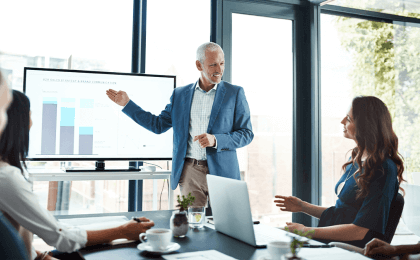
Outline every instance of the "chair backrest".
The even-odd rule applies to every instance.
[[[405,204],[402,216],[405,224],[409,230],[418,236],[420,236],[420,199],[419,201],[420,195],[420,186],[406,183],[400,185],[405,191]]]
[[[392,239],[394,235],[400,219],[401,217],[404,206],[404,200],[403,196],[399,193],[397,193],[397,195],[395,199],[391,202],[390,211],[386,228],[385,232],[385,236],[384,238],[385,242],[390,243],[391,243]]]
[[[25,259],[29,260],[28,254],[23,241],[19,234],[16,230],[0,211],[0,259]]]
[[[414,185],[420,185],[420,172],[412,172],[411,174],[413,179]]]

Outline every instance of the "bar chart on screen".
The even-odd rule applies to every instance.
[[[94,116],[94,99],[81,99],[77,102],[80,106],[78,111],[79,115],[78,125],[76,128],[76,98],[61,98],[60,103],[56,97],[43,97],[42,108],[42,123],[41,146],[41,155],[54,155],[58,154],[65,155],[72,155],[76,154],[85,155],[93,155],[93,147],[94,133],[93,135],[95,117]],[[57,137],[59,137],[59,141],[57,143]],[[79,149],[75,150],[75,145]],[[58,132],[57,130],[57,126],[59,126]],[[58,107],[58,103],[61,105]]]
[[[25,81],[26,92],[31,101],[31,116],[34,123],[30,133],[30,148],[28,158],[67,158],[71,159],[82,158],[170,158],[172,154],[172,129],[158,135],[138,125],[122,111],[122,107],[110,100],[106,94],[106,90],[110,88],[126,91],[130,95],[130,99],[141,105],[145,110],[157,115],[163,110],[169,101],[174,87],[174,78],[154,77],[135,77],[131,75],[114,75],[78,72],[73,73],[58,71],[40,71],[36,70],[27,75]]]

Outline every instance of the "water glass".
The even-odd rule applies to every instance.
[[[197,228],[202,229],[204,228],[205,216],[205,207],[201,206],[192,206],[188,208],[189,216],[189,224],[191,228]]]
[[[278,241],[272,241],[267,244],[267,248],[272,260],[281,260],[283,255],[284,255],[290,252],[290,242]]]

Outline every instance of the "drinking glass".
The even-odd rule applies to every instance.
[[[189,216],[189,224],[191,228],[195,228],[202,229],[204,228],[205,214],[205,207],[199,206],[192,206],[188,208]]]

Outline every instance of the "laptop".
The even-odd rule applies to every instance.
[[[207,181],[215,228],[217,231],[246,243],[257,248],[265,248],[269,242],[275,240],[279,241],[290,242],[291,238],[285,234],[293,235],[283,230],[276,228],[260,224],[254,225],[252,218],[248,191],[246,182],[217,176],[211,175],[207,175]]]

